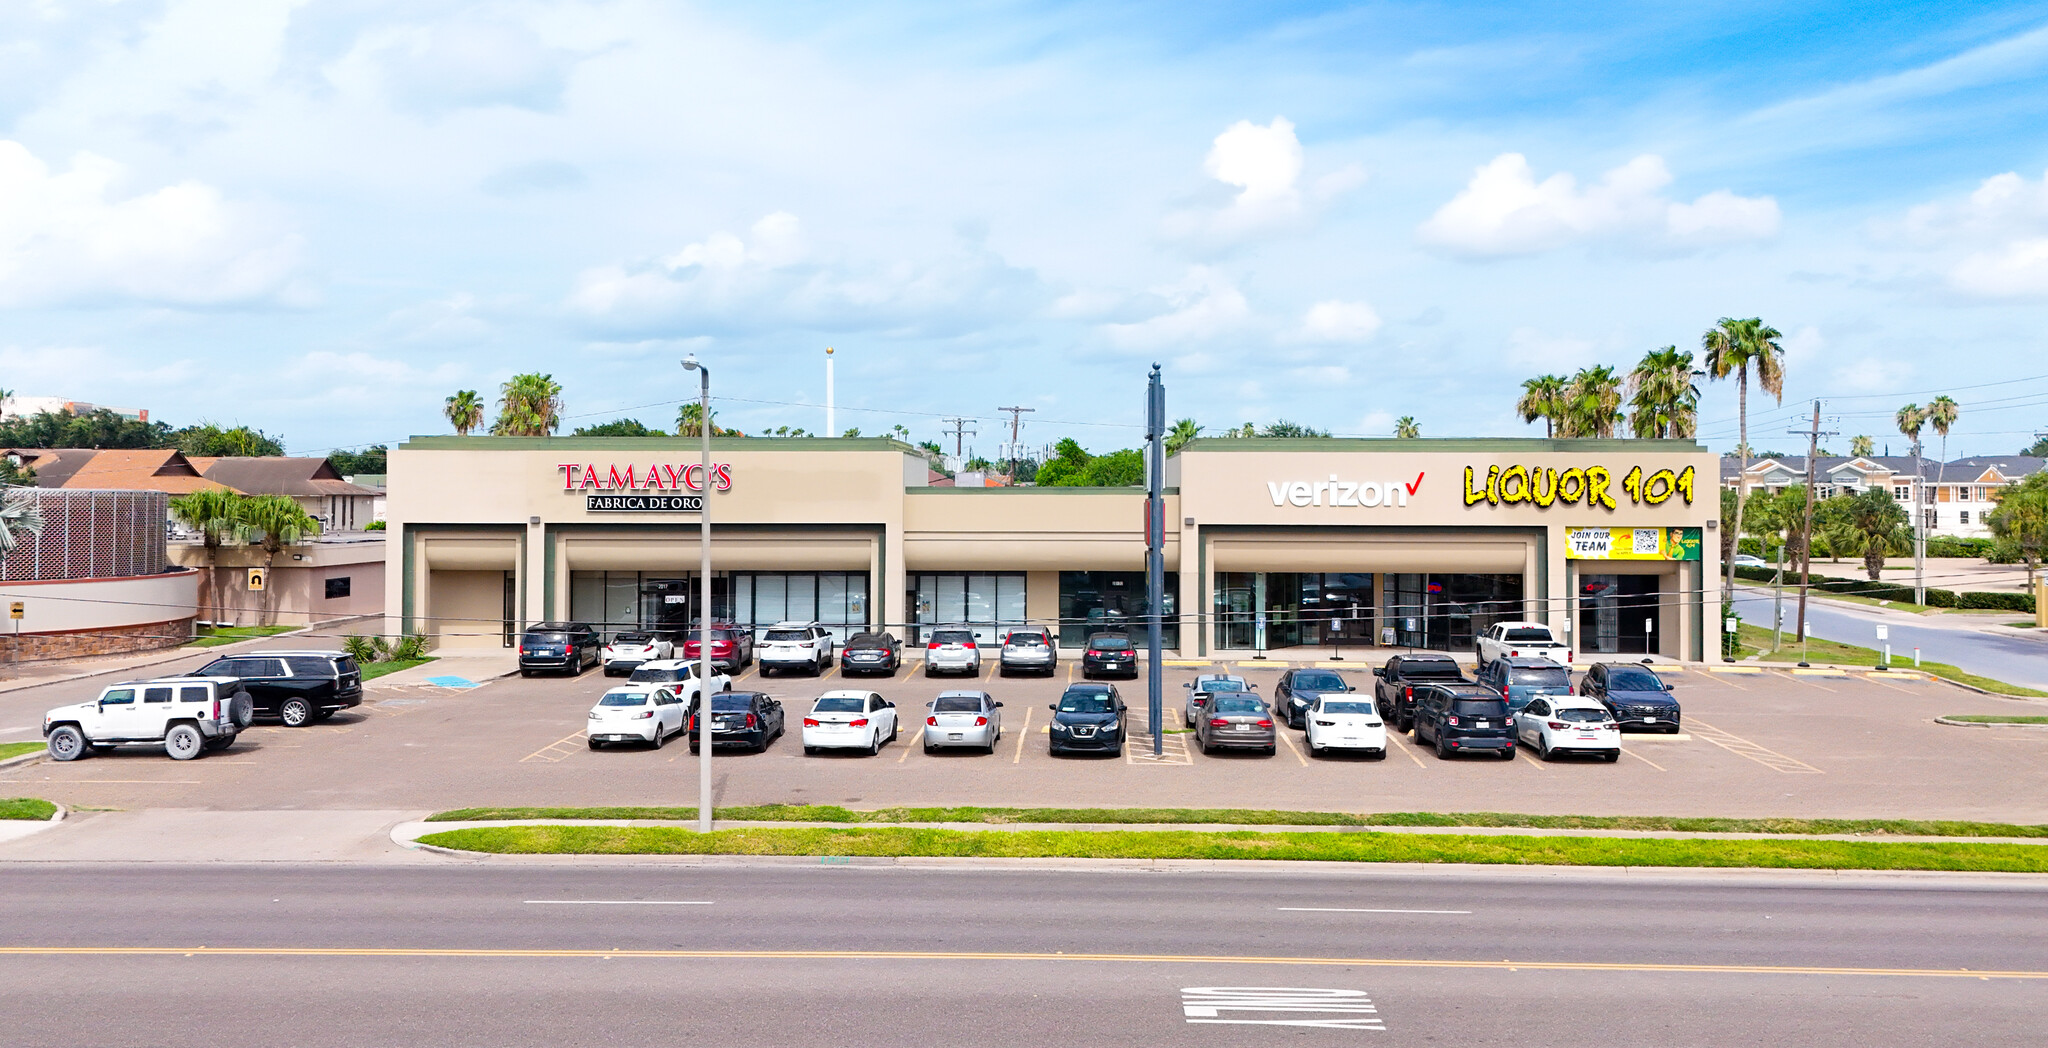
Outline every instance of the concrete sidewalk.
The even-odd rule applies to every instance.
[[[422,685],[463,687],[457,680],[480,684],[519,672],[517,649],[494,648],[490,649],[446,649],[433,652],[434,661],[373,679],[365,684],[368,690]]]
[[[209,811],[185,809],[147,809],[115,812],[70,812],[62,822],[23,836],[0,841],[0,862],[433,862],[434,857],[393,845],[391,829],[422,817],[419,811]]]

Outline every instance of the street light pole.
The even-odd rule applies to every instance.
[[[682,367],[700,374],[700,426],[702,457],[700,497],[700,550],[701,558],[698,625],[700,653],[697,675],[699,686],[696,722],[699,757],[699,832],[710,833],[713,826],[712,728],[712,694],[710,690],[712,643],[710,635],[712,588],[711,576],[710,511],[713,472],[711,466],[711,413],[709,401],[709,369],[690,354],[683,359]]]

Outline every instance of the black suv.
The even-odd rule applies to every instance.
[[[1670,694],[1672,687],[1646,666],[1623,663],[1597,663],[1588,668],[1580,683],[1580,694],[1604,704],[1624,731],[1638,729],[1671,733],[1678,733],[1682,726],[1680,705]]]
[[[1121,756],[1126,733],[1122,715],[1127,709],[1113,685],[1088,683],[1068,685],[1059,702],[1050,705],[1054,715],[1048,733],[1050,755],[1086,751]]]
[[[1517,754],[1513,718],[1506,701],[1498,692],[1479,685],[1466,683],[1421,684],[1415,687],[1414,727],[1416,743],[1432,742],[1440,759],[1449,759],[1457,753],[1473,751],[1492,751],[1511,761]]]
[[[561,670],[571,675],[580,674],[585,666],[596,666],[602,658],[602,639],[590,624],[577,622],[542,622],[529,627],[520,637],[518,666],[522,677],[531,677],[535,671],[547,669]]]
[[[325,720],[341,710],[361,705],[363,691],[360,669],[353,657],[337,651],[264,651],[221,657],[201,668],[195,676],[237,678],[252,701],[254,717],[276,718],[286,726],[299,727]]]
[[[1082,676],[1089,679],[1099,676],[1119,675],[1134,679],[1138,677],[1138,664],[1132,640],[1128,634],[1104,632],[1090,638],[1082,663]]]

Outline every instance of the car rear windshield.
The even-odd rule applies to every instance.
[[[1007,643],[1020,646],[1046,646],[1046,638],[1044,634],[1033,632],[1014,632],[1008,635]]]
[[[858,697],[824,697],[816,701],[813,712],[824,713],[854,713],[863,712],[865,708],[865,700]]]
[[[729,693],[717,693],[712,696],[712,711],[717,712],[751,712],[752,706],[752,699],[750,695]]]
[[[1427,677],[1431,676],[1454,677],[1461,675],[1460,668],[1454,660],[1436,660],[1404,661],[1401,666],[1401,673],[1408,677]]]
[[[1102,636],[1094,639],[1090,646],[1098,650],[1109,651],[1122,651],[1131,649],[1131,641],[1125,637],[1118,637]]]
[[[635,668],[628,680],[633,683],[670,683],[688,679],[689,671],[682,669],[650,668]]]
[[[599,706],[634,707],[645,705],[651,697],[651,693],[634,691],[609,692],[600,699]]]
[[[982,700],[977,696],[950,696],[942,695],[936,699],[933,708],[935,713],[950,713],[979,712],[982,708]]]
[[[1339,676],[1333,673],[1308,673],[1296,675],[1292,686],[1294,690],[1317,691],[1342,691],[1346,686]]]
[[[874,634],[856,634],[848,640],[845,646],[849,648],[883,648],[889,646],[885,636]]]
[[[1325,702],[1321,711],[1328,714],[1346,714],[1369,715],[1373,713],[1373,707],[1370,702],[1358,701],[1346,701],[1342,702]]]
[[[1199,686],[1203,692],[1229,691],[1246,691],[1245,683],[1242,678],[1224,678],[1205,681]]]
[[[1567,708],[1554,711],[1554,716],[1561,721],[1598,723],[1608,719],[1608,713],[1604,709],[1582,708]]]
[[[1561,668],[1515,668],[1511,670],[1511,685],[1570,687],[1570,680],[1568,672]]]
[[[1637,691],[1663,691],[1663,682],[1651,672],[1632,668],[1609,670],[1607,686],[1611,689]]]
[[[1220,715],[1239,715],[1258,714],[1263,712],[1263,705],[1258,699],[1238,697],[1220,697],[1212,701],[1211,711]]]
[[[339,672],[346,674],[359,673],[359,667],[355,659],[350,656],[343,656],[336,661],[336,665]]]
[[[1063,696],[1059,705],[1059,711],[1065,713],[1098,714],[1110,712],[1112,708],[1110,696],[1103,693],[1083,693],[1085,694]]]
[[[559,644],[568,643],[571,639],[568,634],[556,632],[548,633],[530,633],[526,635],[525,639],[530,642],[550,644]]]
[[[1461,698],[1454,700],[1451,713],[1479,718],[1494,717],[1505,717],[1508,711],[1505,703],[1497,699],[1470,699]]]
[[[799,629],[770,629],[764,635],[764,640],[771,642],[802,642],[810,639],[808,631]]]
[[[331,677],[335,675],[335,670],[331,661],[323,657],[311,656],[297,656],[284,659],[292,676],[305,677]]]
[[[651,639],[648,634],[640,633],[622,633],[615,636],[614,644],[629,644],[638,645],[648,643]]]
[[[1506,630],[1504,640],[1510,643],[1551,643],[1554,639],[1547,629],[1531,628]]]
[[[963,630],[937,630],[932,633],[932,642],[943,644],[964,644],[974,642],[974,636],[971,631]]]

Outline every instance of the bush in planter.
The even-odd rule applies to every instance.
[[[365,664],[375,661],[377,653],[375,643],[367,636],[350,634],[345,637],[342,649],[360,664]]]
[[[2036,608],[2031,594],[2017,593],[1972,591],[1957,594],[1957,607],[1965,609],[1994,610],[2006,610],[2032,613]]]

